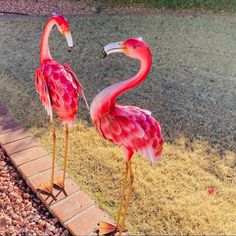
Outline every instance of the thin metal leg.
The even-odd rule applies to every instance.
[[[121,187],[121,193],[120,202],[118,210],[117,219],[116,227],[119,228],[120,217],[121,215],[121,210],[123,205],[125,194],[125,192],[127,184],[128,169],[129,167],[128,168],[128,163],[126,160],[125,165],[126,166],[125,169],[126,167],[124,174],[123,183]]]
[[[65,145],[64,160],[64,164],[63,177],[62,184],[62,188],[64,188],[65,184],[65,178],[67,166],[67,159],[68,143],[68,137],[69,133],[68,126],[66,123],[65,128],[65,138],[66,136]]]
[[[119,224],[121,216],[121,212],[123,207],[123,204],[125,196],[125,191],[127,187],[127,183],[128,171],[129,168],[127,160],[125,163],[125,168],[123,182],[121,186],[121,194],[119,206],[117,216],[117,221],[116,226],[112,225],[113,224],[107,223],[102,221],[98,222],[97,233],[99,235],[115,235],[116,231],[117,233],[119,229],[120,229]]]
[[[54,178],[55,162],[56,153],[55,155],[56,143],[56,136],[55,131],[54,118],[52,114],[52,125],[51,129],[52,137],[52,167],[51,178],[50,180],[39,185],[37,189],[47,193],[50,194],[52,194],[53,190],[53,186],[55,177]]]
[[[128,166],[130,179],[129,186],[128,194],[126,199],[124,212],[123,217],[121,224],[121,226],[119,230],[119,235],[121,235],[121,234],[125,228],[125,222],[128,208],[131,197],[132,191],[132,189],[134,177],[131,166],[131,162],[129,160],[128,162]]]
[[[54,118],[52,114],[52,157],[53,155],[52,162],[52,166],[51,181],[51,192],[53,189],[54,176],[55,162],[55,155],[56,157],[55,153],[56,143],[56,138],[55,129]]]

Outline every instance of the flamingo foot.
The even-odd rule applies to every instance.
[[[51,181],[47,181],[49,182],[45,182],[41,184],[37,187],[37,190],[41,191],[50,195],[51,193],[52,195],[53,189],[51,185]]]
[[[115,235],[119,232],[119,228],[116,227],[116,226],[106,222],[102,221],[100,221],[99,223],[98,221],[97,227],[95,231],[96,234],[100,236],[100,235],[109,236]],[[121,232],[127,232],[127,230],[125,229]]]
[[[65,185],[63,179],[63,177],[55,177],[53,184],[57,187],[61,189],[64,189]]]
[[[95,231],[97,234],[98,235],[115,235],[116,232],[118,232],[117,229],[117,227],[109,223],[103,222],[105,221],[100,221],[99,223],[98,221],[97,227]]]
[[[51,185],[51,181],[47,181],[49,182],[45,182],[43,183],[38,186],[37,190],[41,191],[50,195],[51,193],[52,195],[53,189]],[[57,188],[64,189],[64,186],[63,177],[58,177],[60,176],[54,178],[53,185]]]

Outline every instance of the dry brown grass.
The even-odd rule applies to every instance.
[[[233,135],[235,112],[234,96],[235,92],[235,75],[234,38],[233,21],[186,17],[151,17],[75,18],[70,20],[75,41],[81,41],[71,54],[65,54],[66,48],[64,40],[56,31],[50,41],[55,57],[65,62],[67,57],[72,67],[79,65],[79,73],[89,101],[103,88],[117,80],[135,73],[138,67],[137,63],[119,56],[111,57],[100,66],[99,55],[101,46],[108,42],[139,34],[144,35],[153,49],[153,69],[148,79],[138,88],[122,97],[121,102],[136,105],[152,110],[161,123],[166,141],[162,160],[155,167],[148,164],[145,159],[135,156],[133,162],[135,178],[133,198],[129,211],[127,226],[131,233],[154,234],[236,234],[236,162],[234,150]],[[17,20],[1,20],[0,25],[3,33],[1,49],[0,95],[15,117],[36,136],[43,147],[50,151],[49,120],[35,93],[32,80],[34,69],[38,62],[38,46],[43,23],[45,19],[27,19]],[[115,218],[120,191],[120,183],[124,165],[121,152],[117,147],[101,139],[96,131],[91,125],[85,106],[81,102],[80,120],[70,132],[68,174],[106,210]],[[58,165],[62,165],[64,134],[63,127],[57,122],[57,153]],[[215,195],[208,195],[207,190],[211,186],[217,191]],[[156,45],[157,30],[159,46]],[[157,64],[160,70],[156,71]],[[77,27],[79,21],[79,34]]]
[[[186,140],[181,137],[176,145],[166,143],[164,147],[164,153],[163,158],[158,165],[152,166],[146,162],[146,160],[137,156],[133,157],[133,162],[135,178],[133,201],[129,210],[129,215],[127,225],[131,232],[136,233],[157,234],[234,234],[236,229],[235,219],[236,215],[235,209],[236,203],[236,188],[235,190],[236,178],[235,170],[228,165],[234,166],[233,153],[228,153],[223,160],[213,151],[206,151],[206,144],[196,142],[191,148],[185,148]],[[79,122],[71,133],[70,146],[69,173],[75,180],[99,202],[100,206],[106,210],[115,218],[118,204],[120,180],[124,165],[122,158],[122,154],[118,148],[113,145],[103,141],[97,134],[94,128],[90,128],[86,124]],[[58,151],[57,155],[60,159],[59,163],[62,167],[63,142],[64,138],[62,127],[58,133]],[[49,149],[50,138],[47,132],[41,132],[45,134],[41,138],[42,145]],[[208,195],[207,190],[210,187],[216,188],[217,193],[214,195]]]

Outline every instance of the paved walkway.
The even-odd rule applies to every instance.
[[[81,190],[77,184],[67,177],[66,180],[66,186],[64,191],[55,189],[53,191],[53,197],[36,191],[39,184],[50,179],[52,161],[50,155],[43,149],[39,146],[30,133],[26,132],[16,120],[12,118],[5,106],[0,104],[0,144],[7,154],[15,167],[17,168],[28,185],[47,208],[53,216],[58,218],[61,223],[69,230],[72,235],[90,235],[95,234],[94,231],[98,222],[102,220],[111,222],[110,218],[107,213],[101,210],[96,204],[86,193]],[[56,166],[56,174],[61,172]]]

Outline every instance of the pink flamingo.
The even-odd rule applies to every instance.
[[[97,130],[103,138],[118,145],[123,149],[126,168],[125,168],[123,184],[121,191],[121,195],[117,218],[116,226],[103,222],[98,222],[98,232],[101,234],[108,234],[120,231],[119,232],[120,236],[124,230],[127,211],[129,203],[131,197],[133,181],[134,177],[131,166],[131,159],[134,153],[137,152],[145,156],[150,162],[154,163],[160,158],[163,147],[163,138],[160,126],[156,120],[151,116],[151,112],[132,106],[125,106],[116,104],[116,100],[120,95],[141,83],[147,76],[150,70],[152,62],[152,58],[150,50],[147,44],[141,39],[135,38],[131,38],[121,42],[111,43],[104,47],[103,57],[115,52],[122,52],[126,55],[141,61],[141,67],[137,75],[130,79],[120,82],[114,84],[105,89],[96,96],[91,104],[90,111],[91,118]],[[124,193],[127,187],[127,180],[129,174],[128,193]],[[121,221],[122,207],[124,203],[123,217]],[[127,194],[125,202],[124,201],[126,194]]]
[[[35,78],[34,76],[36,90],[40,97],[42,103],[51,119],[53,144],[52,151],[53,155],[52,162],[52,173],[50,182],[42,183],[38,188],[38,189],[51,194],[53,189],[53,184],[63,189],[65,185],[65,175],[67,164],[68,134],[69,136],[68,126],[70,127],[74,124],[78,110],[78,93],[81,95],[88,107],[86,99],[83,92],[83,89],[76,76],[68,64],[61,65],[53,59],[49,51],[48,40],[50,32],[54,25],[56,25],[58,29],[66,38],[69,47],[71,48],[73,44],[68,22],[64,16],[60,15],[53,15],[47,22],[43,32],[40,47],[40,67],[35,69]],[[63,178],[56,177],[54,181],[55,152],[56,138],[54,122],[53,110],[55,110],[59,118],[65,126],[66,135],[64,159],[64,163]]]

